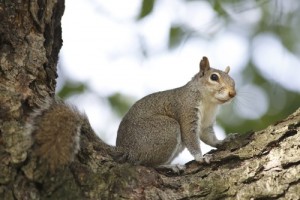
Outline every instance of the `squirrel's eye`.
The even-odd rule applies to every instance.
[[[216,74],[212,74],[210,77],[210,79],[214,81],[218,81],[219,79],[218,75]]]

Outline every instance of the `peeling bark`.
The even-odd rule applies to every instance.
[[[200,165],[194,161],[187,163],[187,169],[178,175],[163,169],[159,170],[142,166],[135,166],[117,163],[103,151],[103,142],[88,128],[83,129],[81,135],[81,149],[74,162],[68,166],[53,173],[49,172],[42,161],[35,156],[32,147],[34,143],[25,125],[32,110],[40,105],[40,100],[54,95],[57,59],[59,50],[62,44],[60,20],[64,9],[64,1],[25,0],[16,2],[12,1],[0,1],[0,129],[0,199],[148,199],[298,199],[300,192],[300,156],[299,152],[300,140],[300,108],[286,119],[257,132],[251,132],[239,135],[232,141],[225,144],[220,149],[210,152],[213,156],[212,163],[208,165]]]

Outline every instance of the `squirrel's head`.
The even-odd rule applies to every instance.
[[[230,70],[230,66],[226,67],[225,71],[218,70],[210,67],[210,65],[207,57],[203,57],[201,61],[200,62],[200,71],[198,75],[199,79],[201,83],[201,92],[205,94],[203,94],[204,98],[208,98],[207,100],[211,101],[215,103],[220,104],[230,101],[231,99],[235,97],[236,93],[235,87],[235,83],[234,81],[228,74]]]

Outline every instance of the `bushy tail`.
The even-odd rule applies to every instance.
[[[48,98],[41,106],[41,108],[35,111],[31,118],[31,129],[33,140],[33,151],[39,158],[44,160],[48,165],[50,171],[55,171],[56,169],[66,165],[73,161],[74,158],[80,147],[79,140],[80,142],[80,130],[82,126],[83,120],[86,117],[77,110],[77,109],[58,100]]]
[[[116,161],[120,161],[124,160],[124,155],[123,150],[113,146],[108,145],[97,136],[91,126],[86,115],[81,113],[74,107],[63,102],[64,101],[48,98],[40,105],[40,109],[35,110],[31,117],[30,127],[29,128],[33,138],[33,153],[35,154],[46,163],[50,171],[53,172],[57,169],[67,165],[73,161],[80,148],[80,135],[83,134],[87,137],[89,141],[93,141],[98,148],[97,150],[100,151],[105,152],[115,159]]]

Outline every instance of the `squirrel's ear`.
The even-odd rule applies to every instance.
[[[224,72],[228,74],[230,70],[230,68],[231,67],[227,66]]]
[[[210,69],[210,65],[207,57],[204,56],[200,62],[200,77],[202,77],[205,73],[207,71]]]

